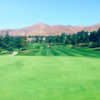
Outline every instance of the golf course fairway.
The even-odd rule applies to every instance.
[[[100,100],[100,59],[95,57],[88,57],[82,56],[84,57],[60,56],[0,56],[0,100]]]

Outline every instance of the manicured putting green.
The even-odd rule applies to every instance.
[[[0,100],[100,100],[100,59],[95,57],[82,57],[62,56],[57,56],[59,57],[54,56],[48,57],[50,56],[45,57],[41,56],[17,56],[13,57],[5,56],[0,56]]]

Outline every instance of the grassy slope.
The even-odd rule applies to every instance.
[[[81,47],[75,48],[71,48],[64,46],[52,46],[48,49],[46,45],[40,45],[36,44],[33,48],[24,52],[20,52],[19,55],[27,55],[25,56],[20,56],[12,57],[4,56],[0,56],[0,100],[100,100],[100,95],[99,97],[100,91],[100,63],[100,52],[93,51],[92,49],[86,48],[79,48]]]
[[[38,56],[20,56],[12,57],[4,56],[0,57],[0,100],[100,100],[100,59],[98,58],[89,57],[85,57],[81,55],[83,57],[61,56],[57,57],[53,56],[49,57]],[[60,54],[60,52],[57,47],[56,49],[58,50],[57,53]],[[52,52],[50,51],[49,53],[51,54]],[[83,52],[82,50],[79,51]]]
[[[100,51],[96,51],[90,48],[84,47],[85,48],[81,47],[78,47],[72,48],[65,46],[62,45],[58,46],[52,46],[49,48],[48,49],[47,45],[38,45],[34,46],[34,48],[23,52],[20,52],[19,55],[32,56],[71,56],[78,57],[82,56],[87,57],[93,57],[100,58]]]

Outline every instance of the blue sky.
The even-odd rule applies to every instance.
[[[31,25],[39,22],[52,25],[60,24],[67,25],[91,25],[95,24],[100,23],[100,0],[0,0],[0,29],[9,28],[21,28],[26,26],[30,26]]]

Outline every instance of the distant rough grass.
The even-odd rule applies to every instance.
[[[73,47],[73,48],[69,46],[59,45],[54,45],[49,47],[51,48],[48,48],[48,45],[42,44],[35,44],[31,49],[21,52],[19,52],[19,55],[26,56],[71,56],[78,57],[82,56],[89,57],[95,57],[100,58],[100,51],[96,49],[84,47]]]

